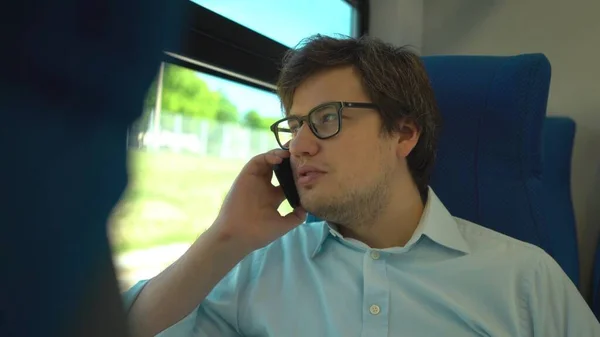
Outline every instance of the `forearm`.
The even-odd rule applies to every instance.
[[[133,337],[153,336],[176,323],[190,313],[197,305],[201,303],[215,286],[248,252],[215,231],[209,230],[202,234],[182,257],[161,273],[148,282],[132,306],[129,313],[129,321]]]

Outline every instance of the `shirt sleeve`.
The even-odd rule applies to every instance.
[[[600,324],[577,288],[552,257],[544,253],[533,268],[529,284],[529,308],[532,321],[533,336],[540,337],[579,337],[600,336]]]
[[[226,337],[240,337],[241,335],[238,326],[238,321],[237,317],[240,294],[240,289],[243,284],[241,268],[244,262],[243,260],[219,282],[208,295],[203,302],[198,305],[190,314],[178,322],[159,333],[157,336],[162,337],[211,337],[215,336]],[[143,280],[134,285],[122,295],[125,309],[128,312],[142,290],[149,280]]]
[[[123,302],[125,310],[125,312],[129,312],[133,304],[137,298],[139,294],[145,286],[147,284],[148,280],[141,280],[134,285],[122,295]]]

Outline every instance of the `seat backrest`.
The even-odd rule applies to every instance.
[[[542,128],[546,110],[551,71],[548,59],[543,54],[527,54],[514,56],[441,56],[423,57],[443,119],[436,165],[432,177],[431,186],[453,215],[468,220],[518,239],[540,246],[553,256],[559,251],[548,238],[547,232],[549,228],[542,183]]]
[[[545,227],[548,234],[549,245],[553,248],[555,258],[572,280],[574,284],[579,285],[579,261],[575,215],[571,194],[571,168],[572,156],[576,126],[573,119],[566,117],[552,117],[544,119],[542,144],[543,150],[543,168],[542,179],[546,204],[545,216],[547,220]]]

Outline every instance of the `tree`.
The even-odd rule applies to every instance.
[[[236,106],[231,103],[221,92],[219,101],[218,108],[215,118],[217,121],[225,123],[239,123],[239,114]]]
[[[211,91],[207,84],[192,70],[171,64],[165,64],[163,74],[162,99],[161,110],[181,114],[185,116],[197,117],[211,119],[215,119],[218,112],[221,95],[217,92]],[[156,100],[157,84],[157,79],[155,79],[149,89],[144,104],[144,110],[149,111],[154,109]]]
[[[211,91],[206,83],[196,75],[194,71],[185,68],[166,63],[163,76],[162,107],[163,110],[175,113],[179,113],[186,116],[210,119],[215,119],[218,111],[221,96],[219,93]]]
[[[279,118],[265,117],[263,117],[261,121],[262,124],[261,124],[260,128],[264,129],[269,130],[270,126],[281,118],[277,117]]]
[[[265,117],[261,116],[256,110],[252,110],[247,112],[244,116],[243,124],[248,127],[252,128],[257,129],[269,130],[270,126],[281,118]]]
[[[162,100],[161,110],[186,116],[208,119],[213,119],[223,122],[239,122],[239,114],[236,106],[220,92],[212,91],[204,81],[192,70],[171,64],[165,64],[163,75]],[[157,89],[157,82],[158,78],[156,78],[151,85],[148,91],[144,104],[144,115],[155,109]]]
[[[245,114],[243,124],[248,127],[258,129],[263,127],[263,125],[262,118],[258,112],[254,110],[250,110]]]

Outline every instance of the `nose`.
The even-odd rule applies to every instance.
[[[292,156],[297,157],[310,156],[314,156],[318,152],[319,148],[319,144],[318,139],[313,133],[308,124],[309,123],[304,123],[289,144],[289,151]]]

